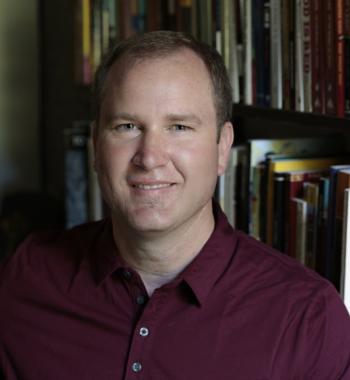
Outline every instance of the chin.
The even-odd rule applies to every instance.
[[[160,232],[169,230],[173,224],[168,216],[162,215],[158,212],[153,212],[147,211],[149,212],[143,212],[136,214],[138,215],[133,215],[128,218],[130,225],[133,229],[137,231],[146,233],[147,232]]]

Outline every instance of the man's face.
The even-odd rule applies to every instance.
[[[228,154],[232,141],[231,126],[229,122],[224,126],[219,145],[217,141],[216,112],[214,105],[211,81],[204,64],[195,54],[188,50],[183,50],[166,57],[142,60],[128,68],[127,63],[114,65],[108,73],[98,130],[95,134],[96,168],[104,197],[111,208],[114,219],[119,226],[143,233],[168,232],[196,221],[203,215],[211,215],[211,199],[218,175],[224,172]]]

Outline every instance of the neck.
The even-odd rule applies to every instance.
[[[113,225],[113,235],[120,254],[123,258],[133,269],[137,271],[142,279],[149,296],[153,294],[154,290],[171,281],[188,266],[191,261],[195,258],[210,236],[214,228],[214,219],[210,204],[210,210],[204,208],[194,220],[174,230],[156,234],[140,233],[125,226],[112,217]]]

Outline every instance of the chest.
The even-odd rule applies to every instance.
[[[149,301],[141,288],[117,287],[103,296],[61,300],[61,305],[50,305],[49,301],[18,306],[17,313],[10,324],[6,340],[7,348],[13,357],[9,371],[18,374],[12,379],[77,379],[122,380],[143,379],[152,380],[221,379],[249,380],[280,379],[281,373],[274,378],[272,374],[276,366],[282,367],[289,350],[281,344],[283,320],[272,320],[267,304],[265,310],[245,302],[237,302],[229,296],[215,299],[201,306],[185,299],[179,290],[156,291]]]

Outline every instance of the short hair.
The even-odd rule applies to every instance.
[[[204,63],[208,71],[213,87],[214,92],[213,96],[216,113],[217,126],[220,127],[227,121],[231,121],[232,115],[232,92],[230,83],[226,68],[221,55],[212,47],[204,43],[197,40],[192,36],[182,32],[166,31],[154,31],[134,36],[128,39],[123,40],[112,48],[107,54],[102,61],[96,72],[93,93],[95,112],[95,119],[98,124],[101,107],[103,100],[103,93],[106,80],[109,71],[113,64],[125,57],[131,58],[131,64],[139,60],[163,57],[167,56],[182,49],[188,49],[194,52]]]

